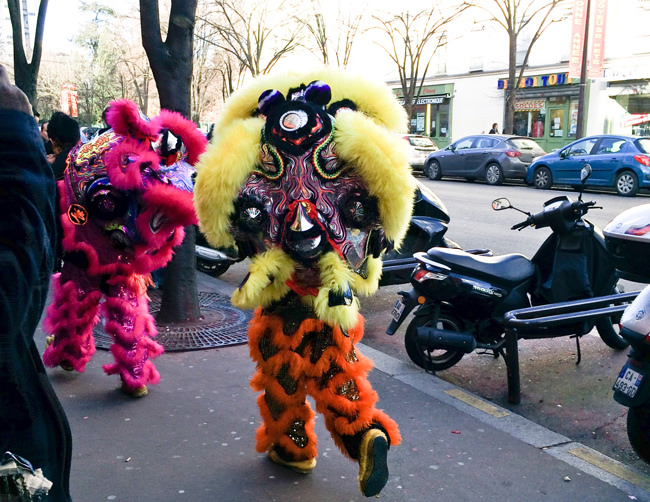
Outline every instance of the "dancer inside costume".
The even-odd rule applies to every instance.
[[[337,70],[325,69],[305,75],[261,77],[229,99],[214,132],[215,138],[198,165],[194,196],[201,229],[214,246],[236,246],[251,258],[250,273],[231,300],[242,308],[257,308],[249,329],[249,351],[258,368],[250,386],[261,393],[258,402],[263,421],[257,433],[257,451],[268,452],[269,459],[304,473],[315,467],[317,453],[313,411],[305,399],[308,394],[314,398],[317,411],[325,416],[325,424],[341,451],[359,464],[359,485],[365,496],[377,495],[388,480],[387,451],[401,441],[396,423],[376,407],[378,397],[366,378],[373,364],[355,348],[363,334],[363,319],[358,310],[357,294],[371,294],[377,289],[383,252],[398,244],[405,234],[412,209],[414,184],[401,138],[397,134],[406,124],[405,114],[386,86]]]
[[[206,140],[194,124],[175,112],[162,110],[159,116],[150,120],[140,114],[135,104],[126,99],[111,103],[106,119],[112,128],[92,141],[77,147],[70,152],[63,180],[59,182],[61,217],[63,232],[64,263],[61,273],[54,276],[54,297],[43,326],[50,335],[43,358],[46,365],[82,372],[95,351],[93,327],[99,319],[100,301],[106,331],[114,339],[111,349],[115,362],[104,366],[106,374],[119,374],[123,390],[135,397],[147,394],[147,385],[158,383],[160,376],[151,360],[163,352],[163,347],[152,339],[157,334],[153,318],[149,312],[146,291],[150,272],[165,265],[172,257],[172,247],[182,244],[185,226],[197,223],[192,200],[192,178],[197,157],[205,150]]]

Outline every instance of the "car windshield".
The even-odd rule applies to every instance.
[[[411,145],[417,147],[424,147],[422,148],[434,147],[436,146],[432,139],[428,137],[422,136],[415,136],[407,137],[407,138]]]
[[[540,149],[539,145],[535,141],[525,138],[511,138],[510,141],[516,148],[521,149],[529,149],[536,150]]]
[[[650,138],[640,138],[635,142],[639,149],[641,151],[645,153],[650,154]]]

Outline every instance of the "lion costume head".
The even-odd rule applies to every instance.
[[[398,135],[407,123],[404,111],[386,86],[340,70],[322,69],[303,74],[285,74],[258,78],[229,99],[215,128],[212,143],[197,165],[194,200],[201,230],[212,245],[221,247],[238,246],[241,253],[251,257],[250,274],[231,298],[234,304],[243,308],[266,307],[293,292],[312,308],[319,319],[345,328],[354,324],[358,311],[357,294],[370,294],[376,290],[381,273],[381,255],[386,250],[399,245],[407,229],[412,209],[414,186],[403,140]]]

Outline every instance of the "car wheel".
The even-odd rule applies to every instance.
[[[552,177],[551,173],[549,169],[545,167],[541,167],[535,170],[533,180],[533,185],[538,189],[549,189],[552,185]]]
[[[426,164],[425,169],[425,174],[432,180],[441,180],[442,176],[441,168],[439,162],[436,160],[432,160]]]
[[[622,196],[631,197],[636,195],[638,191],[638,183],[636,175],[630,171],[623,171],[616,176],[615,183],[615,188],[618,195]]]
[[[496,163],[490,163],[486,168],[485,179],[488,185],[499,185],[503,183],[504,177],[500,166]]]

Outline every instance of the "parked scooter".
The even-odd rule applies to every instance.
[[[436,246],[447,248],[459,248],[458,244],[445,237],[450,219],[448,211],[442,200],[420,181],[416,180],[416,189],[413,212],[406,235],[399,250],[392,250],[383,255],[382,275],[380,281],[380,286],[408,283],[412,272],[417,263],[414,254],[419,251],[424,251]]]
[[[384,255],[380,286],[407,283],[410,278],[412,270],[418,264],[412,254],[418,251],[424,251],[434,246],[451,247],[459,246],[444,236],[447,230],[450,219],[447,209],[442,201],[432,191],[416,179],[417,188],[415,195],[414,208],[407,233],[400,249],[390,251]],[[196,239],[196,247],[197,269],[210,275],[217,277],[227,271],[230,266],[246,258],[246,253],[238,249],[216,249],[210,246],[203,235],[197,228]]]
[[[494,256],[469,253],[461,250],[436,248],[414,255],[419,263],[411,275],[411,291],[401,291],[392,312],[393,319],[386,332],[393,335],[414,308],[418,307],[406,331],[405,344],[407,352],[412,361],[428,371],[439,371],[452,367],[466,354],[478,349],[490,351],[497,357],[504,354],[504,314],[511,310],[616,293],[617,280],[613,263],[600,229],[582,217],[597,204],[593,201],[583,202],[581,193],[578,201],[571,201],[565,194],[546,201],[543,211],[533,214],[514,208],[506,198],[495,199],[492,205],[495,210],[514,209],[529,216],[525,220],[513,226],[514,231],[531,226],[535,228],[551,227],[552,232],[531,260],[517,253]],[[623,349],[628,345],[614,327],[615,319],[602,318],[590,323],[580,322],[558,328],[558,336],[585,335],[595,326],[604,342],[612,348]],[[585,165],[581,176],[583,185],[591,173],[591,166]]]
[[[650,286],[647,286],[625,310],[621,320],[621,336],[630,343],[631,348],[626,363],[621,370],[613,386],[615,401],[629,408],[627,418],[627,434],[632,447],[643,460],[650,463],[650,299]],[[650,260],[647,259],[650,242],[650,203],[626,210],[611,221],[604,229],[607,244],[614,257],[617,273],[621,278],[637,282],[650,283]]]

